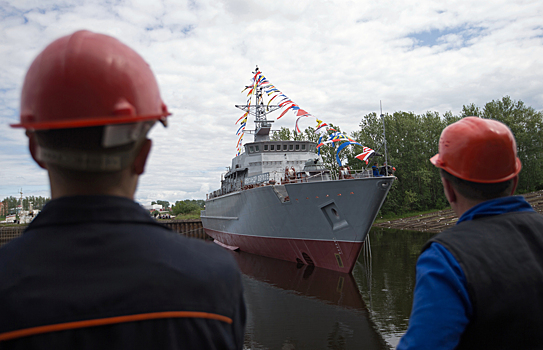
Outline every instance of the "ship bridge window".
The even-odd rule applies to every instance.
[[[255,151],[258,152],[259,152],[259,145],[255,145]]]
[[[293,149],[294,145],[290,144],[289,147],[289,151],[293,151]]]
[[[283,146],[283,151],[287,151],[287,147],[288,147],[285,143]]]
[[[264,145],[264,151],[268,151],[268,145]]]
[[[300,147],[299,143],[298,145],[297,143],[295,148],[297,152],[298,150],[299,152]]]
[[[305,151],[306,149],[306,145],[304,144],[302,144],[302,151]]]
[[[270,150],[273,151],[274,149],[274,145],[270,145]]]
[[[254,151],[254,147],[252,146],[248,147],[250,148],[250,153],[253,153]]]
[[[277,146],[277,151],[281,151],[281,146],[279,143]]]

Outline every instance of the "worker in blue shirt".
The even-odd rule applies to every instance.
[[[455,226],[435,236],[426,243],[417,263],[413,306],[408,329],[398,345],[397,349],[530,349],[543,348],[543,250],[543,216],[535,212],[522,196],[514,196],[522,163],[517,156],[516,142],[510,129],[501,122],[475,117],[467,117],[445,128],[440,137],[438,154],[429,160],[440,170],[445,195],[459,219]]]
[[[378,164],[376,161],[372,167],[372,173],[374,177],[381,177],[384,175],[381,175],[379,169]]]

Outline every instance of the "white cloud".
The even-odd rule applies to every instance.
[[[378,110],[381,99],[385,112],[404,111],[423,113],[427,110],[458,113],[464,104],[474,103],[480,105],[508,94],[539,110],[543,109],[543,44],[543,6],[540,2],[514,1],[475,2],[471,1],[414,2],[380,1],[276,1],[270,2],[244,1],[158,1],[142,0],[120,1],[27,1],[14,0],[0,2],[0,182],[0,199],[28,186],[37,191],[47,190],[47,176],[29,159],[24,132],[6,126],[18,120],[19,96],[25,72],[34,57],[52,40],[81,28],[112,35],[134,48],[149,62],[157,77],[164,100],[174,114],[167,129],[156,126],[151,134],[154,145],[146,173],[141,179],[136,198],[141,201],[160,199],[172,202],[189,198],[205,198],[205,193],[218,188],[221,174],[235,153],[237,120],[241,114],[233,105],[243,104],[246,98],[240,91],[248,83],[255,65],[259,66],[268,79],[304,109],[324,120],[339,125],[347,132],[357,130],[362,115]],[[293,128],[295,118],[288,114],[273,125]],[[426,46],[420,39],[426,33],[435,35],[435,44]]]

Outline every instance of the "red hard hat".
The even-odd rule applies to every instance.
[[[88,31],[78,31],[70,35],[58,39],[45,48],[35,59],[27,72],[23,86],[21,97],[20,123],[11,126],[34,130],[72,128],[131,123],[148,120],[160,120],[164,123],[169,114],[166,105],[162,102],[156,80],[149,66],[139,54],[116,39],[106,35],[93,33]]]
[[[479,183],[496,183],[506,181],[516,176],[521,171],[521,163],[517,155],[517,149],[515,139],[510,129],[504,124],[498,121],[476,117],[466,117],[450,125],[443,130],[439,142],[439,153],[430,159],[434,165],[461,179]]]

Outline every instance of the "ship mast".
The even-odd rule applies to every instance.
[[[383,134],[385,159],[385,176],[388,176],[388,164],[387,153],[386,134],[385,121],[385,117],[382,111],[382,103],[380,100],[380,109],[381,113],[380,116],[382,120],[383,124]]]
[[[267,120],[266,115],[282,107],[278,105],[274,105],[266,106],[264,104],[262,93],[262,86],[256,86],[254,94],[256,98],[255,105],[236,105],[234,106],[246,112],[255,117],[254,121],[255,125],[254,136],[254,142],[263,141],[270,141],[269,135],[271,127],[272,120]],[[253,76],[257,74],[259,70],[258,66],[256,66]],[[254,86],[247,86],[247,88],[253,88]]]

